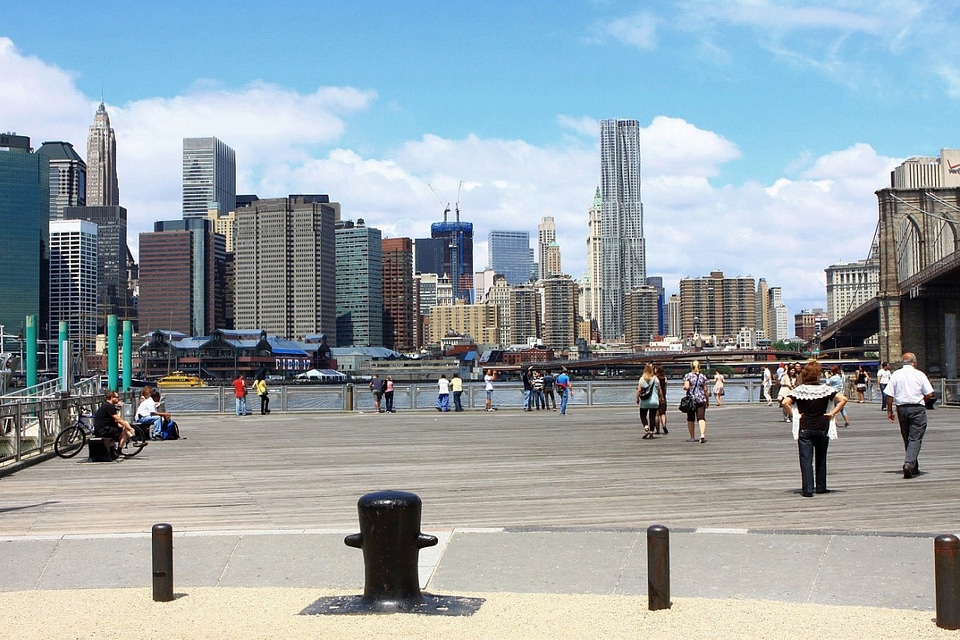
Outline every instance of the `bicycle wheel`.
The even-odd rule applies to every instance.
[[[124,445],[120,451],[120,454],[126,457],[132,457],[138,455],[149,439],[145,428],[141,425],[135,423],[131,425],[134,430],[134,434]]]
[[[78,426],[72,426],[61,432],[54,442],[54,449],[56,454],[62,458],[68,459],[73,457],[82,450],[86,440],[86,433],[84,429]]]

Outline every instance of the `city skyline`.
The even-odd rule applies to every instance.
[[[877,219],[876,191],[889,185],[889,171],[905,158],[959,145],[949,121],[960,95],[960,78],[951,33],[960,21],[953,6],[904,0],[896,3],[761,2],[635,4],[566,2],[550,9],[501,3],[462,8],[431,3],[427,20],[376,4],[276,3],[269,8],[243,3],[205,2],[186,23],[176,5],[151,7],[145,20],[134,7],[111,6],[95,14],[73,5],[53,14],[29,3],[10,7],[0,41],[0,69],[6,77],[0,102],[0,129],[30,136],[36,147],[48,140],[71,141],[79,153],[102,95],[116,133],[123,204],[130,212],[130,243],[157,220],[172,219],[180,207],[180,145],[183,137],[216,136],[237,149],[239,192],[278,198],[290,193],[327,193],[343,203],[346,217],[364,219],[390,237],[424,237],[442,212],[427,185],[452,204],[462,179],[461,216],[475,224],[476,251],[483,256],[487,234],[510,220],[509,228],[534,230],[541,215],[555,216],[566,271],[575,278],[585,271],[586,212],[599,179],[597,135],[601,118],[635,118],[641,123],[648,273],[662,275],[669,294],[682,279],[716,270],[777,281],[792,312],[825,305],[825,267],[866,258]],[[236,46],[228,57],[204,35],[207,23],[256,24],[262,37],[284,37],[291,25],[310,21],[336,25],[340,47],[298,40],[293,46],[250,50]],[[109,42],[116,56],[76,56],[80,39]],[[831,220],[842,220],[845,233],[838,238]],[[812,222],[802,233],[792,231],[798,220]]]

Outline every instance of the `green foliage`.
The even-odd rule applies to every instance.
[[[779,340],[773,343],[773,349],[780,351],[792,351],[797,353],[801,353],[804,343],[800,341],[791,341]]]

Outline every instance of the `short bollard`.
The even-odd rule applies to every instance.
[[[667,527],[660,525],[653,525],[647,528],[648,603],[648,608],[652,611],[670,608],[670,569],[669,546],[669,531]]]
[[[470,615],[478,609],[484,599],[433,595],[421,592],[419,587],[418,560],[420,549],[438,544],[437,538],[420,532],[422,502],[416,494],[399,491],[382,491],[364,495],[358,502],[360,533],[346,536],[345,545],[362,549],[365,572],[364,592],[362,596],[330,597],[321,599],[306,608],[301,614],[410,613],[459,616]]]
[[[171,524],[160,523],[152,526],[152,564],[153,586],[153,600],[157,602],[166,602],[174,600],[173,581],[173,536]]]
[[[948,534],[937,536],[934,541],[935,559],[936,622],[938,627],[950,630],[960,629],[960,540],[956,535]]]

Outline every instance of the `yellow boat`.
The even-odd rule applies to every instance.
[[[188,374],[181,371],[175,371],[158,380],[157,386],[162,389],[178,389],[200,387],[208,386],[205,382],[197,376],[192,374]]]

